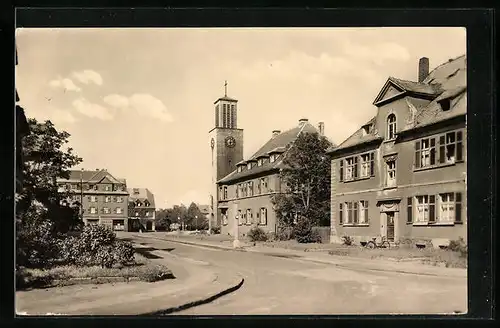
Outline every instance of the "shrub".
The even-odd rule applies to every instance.
[[[450,241],[448,248],[449,250],[460,253],[460,256],[464,258],[467,256],[468,251],[467,246],[463,238],[461,237],[458,238],[460,239]]]
[[[151,282],[153,282],[165,279],[172,275],[170,270],[167,268],[161,265],[157,265],[155,266],[147,267],[146,270],[141,271],[139,274],[139,278],[144,281]]]
[[[220,234],[221,230],[221,228],[219,227],[212,227],[211,229],[211,233],[214,234]]]
[[[309,221],[305,218],[301,218],[298,222],[294,227],[294,231],[295,239],[300,243],[321,243],[321,237],[319,233],[315,230],[312,229],[312,226]]]
[[[20,265],[31,267],[39,267],[51,264],[53,260],[57,257],[57,244],[56,235],[54,231],[54,225],[52,222],[44,220],[35,219],[29,221],[24,224],[19,226],[17,231],[16,250],[16,262]]]
[[[248,232],[248,236],[251,242],[260,241],[266,241],[268,240],[268,236],[267,235],[262,228],[258,227],[254,227]]]
[[[123,265],[130,263],[134,261],[134,256],[135,252],[131,242],[126,241],[122,241],[118,240],[115,243],[115,248],[113,254],[115,258],[116,263]]]
[[[348,246],[353,245],[354,241],[355,240],[351,237],[347,235],[343,235],[345,236],[342,236],[342,240],[343,244]]]
[[[279,240],[283,241],[290,240],[294,238],[293,229],[292,227],[286,226],[282,226],[280,227],[279,227],[276,235],[276,239]]]

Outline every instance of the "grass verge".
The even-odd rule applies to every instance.
[[[54,280],[68,280],[72,278],[88,278],[111,277],[121,277],[126,278],[137,277],[140,281],[153,282],[173,277],[171,271],[165,266],[155,264],[141,255],[135,253],[135,263],[125,266],[116,266],[112,268],[104,268],[97,266],[85,267],[81,267],[73,265],[58,265],[48,268],[41,269],[27,268],[20,268],[16,274],[17,282],[16,284],[18,289],[23,289],[35,287],[42,287],[49,286]]]

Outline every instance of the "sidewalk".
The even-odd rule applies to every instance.
[[[216,272],[204,263],[199,263],[178,257],[172,256],[168,252],[156,250],[150,253],[162,257],[151,261],[163,264],[169,267],[177,278],[153,283],[142,282],[95,285],[84,285],[16,292],[16,310],[19,315],[42,315],[51,314],[74,315],[131,315],[144,314],[181,307],[186,304],[206,299],[236,285],[241,282],[241,278],[237,276],[223,272]]]
[[[455,277],[460,278],[467,278],[467,269],[437,267],[418,263],[406,262],[397,262],[389,260],[379,259],[370,259],[331,255],[324,252],[307,252],[259,245],[255,246],[251,243],[241,241],[242,251],[261,253],[270,256],[277,255],[275,256],[285,255],[292,256],[299,260],[335,265],[339,267],[362,270],[385,271],[400,273],[426,275]],[[173,242],[206,247],[224,250],[234,250],[230,242],[218,242],[201,240],[197,240],[193,238],[163,236],[163,237],[153,236],[152,238],[165,240]]]

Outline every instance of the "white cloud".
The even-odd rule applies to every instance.
[[[125,108],[129,106],[129,101],[127,97],[116,94],[111,94],[105,97],[104,96],[103,101],[109,105],[116,108]]]
[[[49,86],[53,88],[62,88],[68,91],[72,91],[79,92],[81,91],[81,88],[80,88],[74,84],[72,80],[68,78],[64,78],[64,79],[59,77],[58,79],[53,80],[49,82]]]
[[[76,110],[83,115],[87,116],[91,118],[96,118],[102,120],[112,120],[114,116],[112,111],[109,110],[109,109],[98,104],[92,103],[84,98],[80,98],[73,101],[73,105]]]
[[[74,71],[72,75],[80,82],[85,84],[89,84],[91,82],[99,86],[103,84],[103,80],[100,74],[92,70],[82,70],[84,71],[75,72]]]
[[[385,62],[400,61],[404,62],[410,60],[410,54],[406,48],[396,43],[390,42],[386,42],[368,46],[366,45],[353,43],[347,39],[343,46],[343,51],[350,59],[365,60],[371,61],[379,65],[383,65]]]
[[[189,190],[189,191],[179,198],[177,203],[171,204],[169,204],[170,206],[183,204],[187,207],[193,202],[194,202],[198,204],[208,204],[209,202],[209,195],[199,190]]]
[[[132,96],[128,97],[116,94],[111,94],[103,98],[106,103],[113,107],[123,109],[127,108],[135,110],[139,115],[145,116],[157,119],[163,122],[172,122],[173,118],[168,110],[161,100],[149,94],[133,94]]]
[[[58,108],[51,106],[47,106],[45,107],[41,107],[38,111],[29,111],[29,116],[36,118],[38,120],[43,120],[41,121],[49,120],[56,124],[71,124],[77,122],[77,120],[73,114],[69,111]]]

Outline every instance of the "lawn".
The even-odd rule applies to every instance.
[[[51,285],[56,280],[68,280],[72,278],[81,278],[120,277],[127,278],[136,277],[142,281],[152,282],[166,279],[173,278],[171,271],[165,266],[155,264],[141,255],[135,254],[135,262],[127,266],[117,265],[111,268],[104,268],[97,266],[84,267],[72,265],[55,265],[49,268],[40,269],[26,268],[21,268],[19,275],[21,279],[19,287],[23,288],[36,287],[42,287]]]

